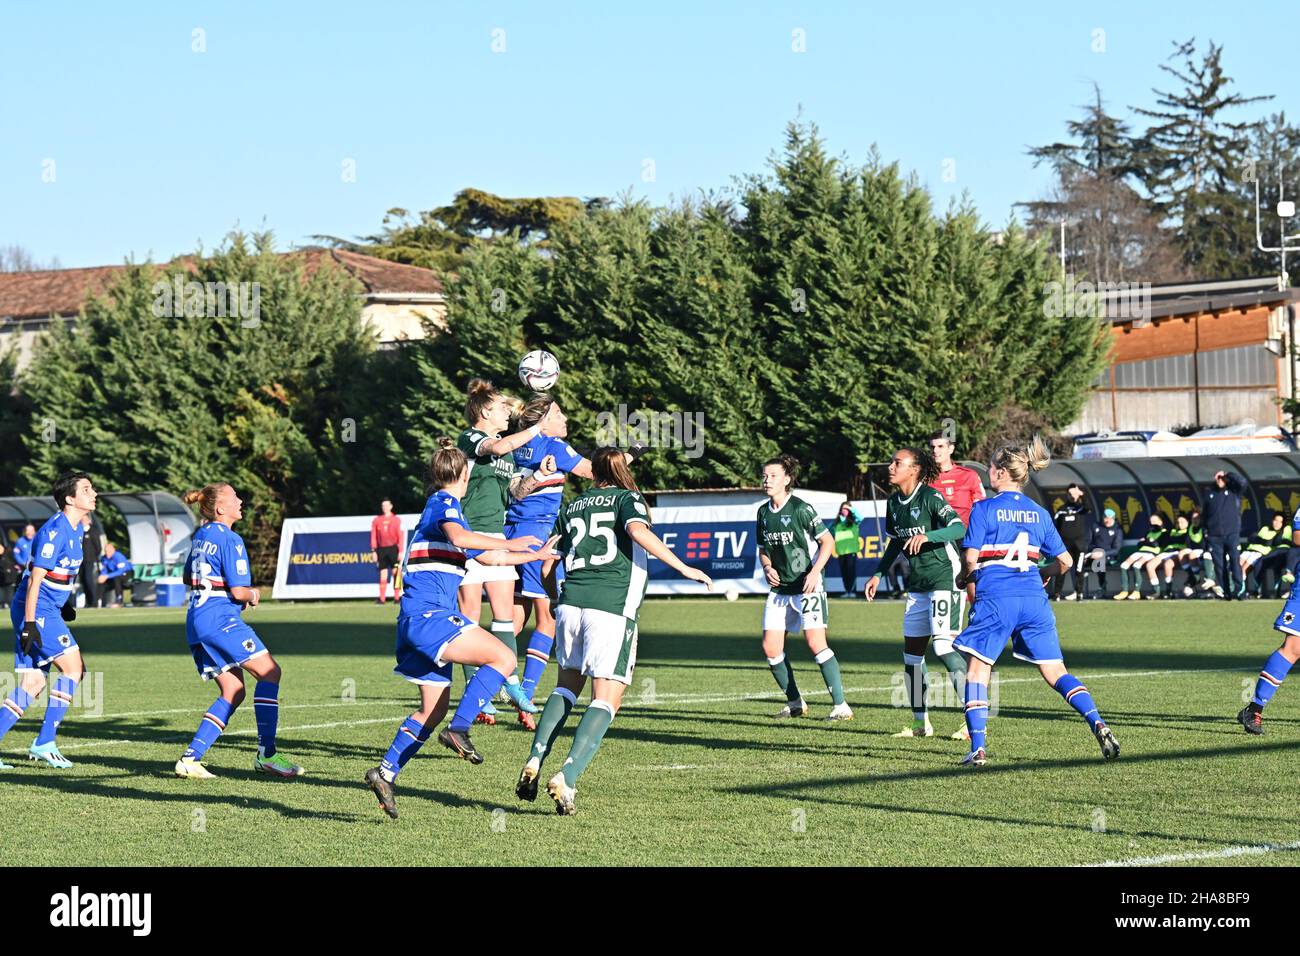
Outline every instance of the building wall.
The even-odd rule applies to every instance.
[[[1108,390],[1094,390],[1079,418],[1066,430],[1067,434],[1129,430],[1165,430],[1194,423],[1196,419],[1194,394],[1191,389],[1170,389],[1166,390],[1117,390],[1114,395]],[[1202,389],[1200,395],[1200,421],[1207,426],[1237,424],[1249,419],[1261,426],[1283,425],[1274,387],[1256,388]]]
[[[380,342],[385,344],[406,340],[424,339],[424,332],[421,317],[426,316],[439,327],[445,329],[447,307],[441,303],[415,305],[387,303],[367,303],[362,312],[363,323],[377,331]]]

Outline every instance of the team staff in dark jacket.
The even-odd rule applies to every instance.
[[[1086,500],[1084,490],[1079,484],[1071,484],[1067,491],[1068,499],[1053,515],[1054,524],[1064,543],[1072,563],[1072,575],[1073,593],[1071,599],[1082,597],[1083,593],[1081,567],[1082,554],[1087,550],[1094,524],[1089,506]],[[1055,575],[1054,590],[1054,599],[1061,601],[1065,575]]]
[[[1207,546],[1213,558],[1216,583],[1223,591],[1223,598],[1230,600],[1242,590],[1243,580],[1239,560],[1239,541],[1241,534],[1241,517],[1242,497],[1246,486],[1242,477],[1232,472],[1220,471],[1215,474],[1214,486],[1206,493],[1203,506],[1203,514]]]
[[[1087,554],[1082,557],[1085,567],[1090,567],[1098,573],[1100,588],[1099,597],[1104,597],[1108,589],[1107,568],[1109,564],[1118,562],[1123,545],[1123,533],[1116,520],[1117,516],[1113,509],[1106,508],[1103,513],[1102,524],[1093,527],[1088,546]],[[1087,570],[1084,574],[1085,594]]]
[[[21,577],[22,572],[9,548],[0,546],[0,607],[8,608],[12,602],[14,588]]]

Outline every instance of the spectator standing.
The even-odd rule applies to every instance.
[[[1096,596],[1104,598],[1108,590],[1107,565],[1118,562],[1123,545],[1123,533],[1117,522],[1117,514],[1113,509],[1105,508],[1101,525],[1094,525],[1088,546],[1088,552],[1084,558],[1098,574],[1100,590]],[[1087,572],[1085,568],[1083,577],[1084,581],[1084,589],[1082,593],[1086,594]]]
[[[831,528],[835,550],[844,586],[844,598],[855,598],[857,559],[860,548],[860,519],[847,499],[841,506],[837,517]]]
[[[90,520],[89,515],[85,515],[81,526],[83,533],[82,550],[83,560],[78,573],[84,597],[84,607],[93,608],[99,606],[99,591],[98,580],[100,556],[102,552],[101,539]]]
[[[386,498],[381,501],[381,513],[372,520],[371,537],[371,547],[376,559],[379,573],[379,597],[377,603],[382,604],[386,603],[386,595],[390,574],[394,573],[401,562],[401,553],[404,536],[399,516],[393,513],[393,502]],[[400,585],[394,580],[394,601],[401,601]]]
[[[23,535],[17,539],[12,549],[12,555],[19,568],[20,575],[25,570],[30,559],[36,530],[34,525],[29,523],[24,528]]]
[[[104,552],[99,564],[98,583],[113,591],[113,600],[109,607],[122,607],[124,599],[124,587],[133,572],[133,566],[126,556],[116,549],[112,542],[105,542]]]
[[[1081,564],[1083,553],[1087,551],[1094,525],[1083,487],[1074,482],[1067,490],[1067,500],[1053,515],[1054,524],[1065,545],[1072,564],[1072,578],[1073,592],[1070,596],[1071,601],[1083,595]],[[1060,574],[1054,577],[1054,600],[1061,600],[1066,575]]]
[[[1240,592],[1244,583],[1241,574],[1239,550],[1242,500],[1246,485],[1242,477],[1233,472],[1219,471],[1214,475],[1214,484],[1205,495],[1203,508],[1207,547],[1212,557],[1216,582],[1215,595],[1230,600]]]

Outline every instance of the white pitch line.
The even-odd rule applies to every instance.
[[[348,702],[336,701],[317,703],[281,704],[280,709],[340,708],[370,706],[385,706],[409,702],[402,699],[381,699],[362,702]],[[81,715],[81,719],[96,719],[101,720],[133,717],[158,716],[193,713],[201,715],[201,707],[191,707],[161,710],[129,712],[97,715]],[[414,703],[413,699],[408,703]]]
[[[1276,852],[1290,852],[1300,850],[1300,840],[1291,843],[1232,846],[1217,850],[1192,852],[1152,857],[1141,857],[1123,860],[1115,860],[1079,865],[1088,868],[1105,867],[1131,867],[1160,866],[1169,864],[1203,860],[1228,859],[1238,857],[1263,855]]]
[[[624,698],[624,704],[646,703],[649,707],[661,701],[677,703],[706,703],[739,702],[751,700],[777,700],[781,697],[775,690],[741,695],[719,695],[657,694]],[[1073,675],[1082,680],[1117,679],[1188,674],[1203,674],[1233,672],[1254,672],[1254,668],[1213,668],[1209,669],[1179,669],[1154,671],[1103,673],[1090,675]],[[898,689],[902,684],[892,684],[884,686],[843,688],[845,694],[892,692]],[[1019,678],[999,678],[999,685],[1043,682],[1042,676]],[[802,696],[829,696],[829,690],[822,689],[804,692]]]

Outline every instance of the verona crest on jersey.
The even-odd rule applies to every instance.
[[[12,603],[20,607],[26,599],[32,568],[43,568],[47,573],[41,582],[37,606],[61,608],[72,595],[83,555],[82,546],[84,532],[80,525],[73,525],[61,510],[46,521],[32,540],[29,561]]]
[[[251,570],[246,547],[241,536],[221,522],[209,521],[194,532],[183,572],[184,583],[192,589],[188,614],[192,619],[241,612],[242,604],[231,597],[230,589],[234,587],[251,587]]]
[[[538,434],[514,452],[514,460],[524,478],[532,476],[547,455],[555,456],[556,471],[542,482],[524,498],[513,500],[509,505],[506,522],[511,525],[534,523],[550,527],[558,516],[567,474],[582,461],[582,456],[577,453],[565,439]]]
[[[458,610],[457,592],[465,573],[466,559],[479,555],[482,551],[461,549],[450,542],[443,525],[449,522],[470,531],[462,513],[459,500],[444,490],[439,490],[430,495],[409,542],[403,573],[403,594],[400,613],[404,617],[430,610]]]
[[[973,506],[963,548],[978,550],[977,573],[977,598],[1001,594],[1043,594],[1042,580],[1038,572],[1038,562],[1041,557],[1054,558],[1067,551],[1047,511],[1021,492],[1004,491]]]
[[[824,535],[830,535],[830,531],[811,505],[792,494],[780,509],[773,510],[769,501],[759,505],[756,522],[756,531],[759,549],[766,553],[779,579],[778,585],[772,588],[773,593],[785,595],[800,594],[806,577],[819,550],[819,539]]]

